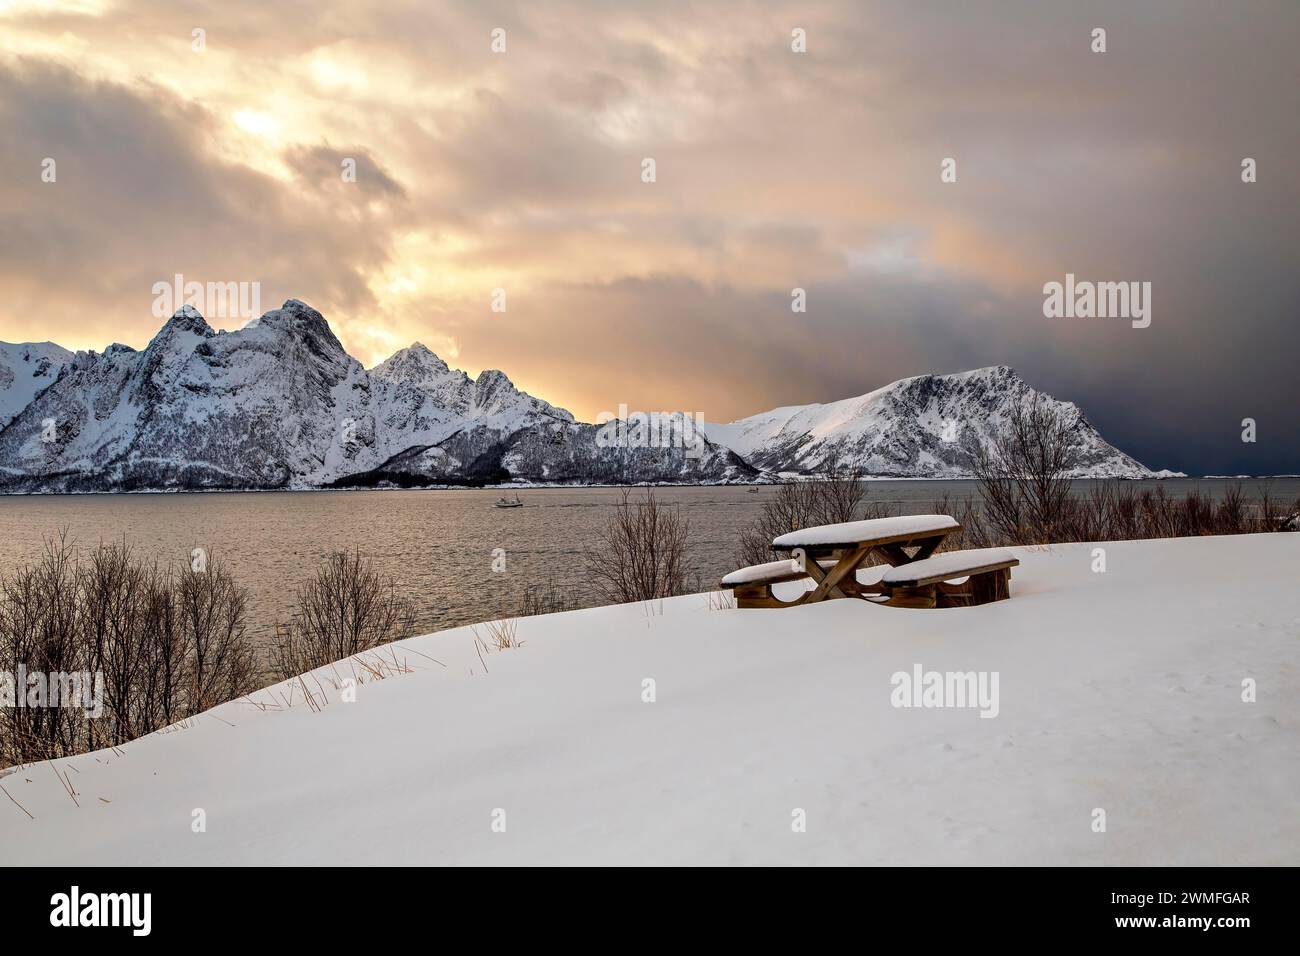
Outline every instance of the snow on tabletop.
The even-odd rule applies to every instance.
[[[743,584],[765,581],[786,574],[794,574],[803,573],[798,561],[787,559],[742,568],[725,575],[720,582],[723,587],[732,587]]]
[[[1012,552],[999,548],[944,552],[921,561],[904,564],[887,570],[881,579],[884,583],[889,584],[947,573],[955,576],[962,573],[962,569],[997,563],[1016,559]]]
[[[1276,534],[1106,543],[1107,573],[1093,573],[1092,543],[1012,550],[1021,562],[1012,599],[970,608],[915,611],[844,599],[774,610],[721,608],[716,593],[524,618],[516,630],[523,647],[478,655],[468,626],[394,644],[413,672],[357,687],[355,703],[343,703],[321,673],[331,701],[315,713],[297,696],[290,710],[230,702],[177,728],[109,750],[54,762],[76,786],[78,807],[50,767],[30,766],[0,778],[34,820],[0,794],[0,859],[5,865],[234,864],[785,864],[1300,865],[1300,666],[1300,534]],[[970,708],[895,708],[894,674],[925,672],[997,672],[999,710],[990,720]],[[791,832],[794,810],[806,811],[807,832]],[[1246,678],[1258,681],[1257,701],[1242,702]],[[1093,832],[1094,807],[1106,811],[1107,832]],[[191,830],[196,808],[206,811],[206,833]],[[646,680],[654,680],[655,702],[642,701]]]
[[[921,534],[959,527],[957,520],[945,515],[906,515],[816,526],[788,533],[774,539],[773,547],[779,549],[852,543],[907,534]]]

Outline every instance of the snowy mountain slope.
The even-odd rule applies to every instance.
[[[864,474],[877,476],[957,478],[971,477],[977,449],[999,431],[1011,410],[1039,395],[1009,367],[999,366],[948,375],[927,375],[904,379],[858,397],[825,404],[782,407],[727,424],[706,424],[704,430],[710,439],[732,449],[755,466],[778,473],[812,473],[829,458],[838,457],[839,465],[859,468]],[[1078,477],[1156,477],[1155,473],[1104,441],[1076,405],[1042,395],[1073,423],[1073,474]]]
[[[51,342],[14,344],[0,343],[0,428],[4,427],[32,401],[35,395],[54,381],[62,367],[72,360],[73,353]]]

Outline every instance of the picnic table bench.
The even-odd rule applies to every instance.
[[[734,571],[723,578],[720,585],[734,590],[739,607],[788,607],[834,598],[856,597],[900,607],[964,606],[1008,598],[1010,568],[1019,562],[1007,551],[992,549],[934,554],[946,536],[961,529],[959,523],[947,515],[910,515],[817,526],[779,536],[772,543],[773,550],[791,552],[792,559],[764,563]],[[810,579],[814,587],[789,601],[778,598],[771,590],[773,584]],[[863,565],[874,552],[886,563],[882,566]],[[960,578],[969,579],[963,584],[948,583]]]
[[[976,605],[1009,598],[1010,568],[1020,564],[1011,553],[1001,548],[944,552],[929,558],[892,567],[883,573],[881,582],[889,596],[890,606],[927,608]],[[950,583],[959,578],[966,578],[965,583]]]

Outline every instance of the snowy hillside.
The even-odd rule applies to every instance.
[[[230,864],[957,864],[1300,865],[1299,671],[1294,665],[1300,614],[1300,535],[1279,534],[1109,543],[1107,573],[1093,573],[1092,544],[1018,550],[1010,600],[972,608],[912,611],[841,600],[782,610],[722,610],[705,595],[522,619],[516,632],[524,647],[478,655],[469,627],[416,638],[394,646],[413,671],[360,686],[349,704],[330,683],[348,664],[320,672],[324,707],[307,707],[301,685],[281,685],[120,748],[56,761],[58,771],[32,764],[0,778],[15,803],[0,796],[0,855],[7,865]],[[996,709],[896,707],[896,675],[916,670],[997,673]],[[1246,678],[1258,682],[1257,702],[1242,701]],[[195,809],[205,812],[206,832],[193,832]],[[1094,831],[1097,809],[1105,812],[1105,832]],[[802,809],[807,832],[793,829]]]
[[[830,457],[838,457],[839,463],[874,476],[950,478],[972,477],[976,450],[999,431],[1011,410],[1039,395],[1011,369],[1000,365],[951,375],[927,375],[904,379],[861,396],[827,404],[782,407],[727,424],[708,424],[705,429],[710,439],[731,448],[755,466],[779,473],[810,473]],[[1045,397],[1073,423],[1073,474],[1078,477],[1156,478],[1156,474],[1106,442],[1075,405]]]
[[[62,367],[72,359],[72,353],[52,342],[14,344],[0,343],[0,428],[4,427],[32,401],[36,394],[54,381]]]

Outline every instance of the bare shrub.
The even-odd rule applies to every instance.
[[[990,547],[1003,543],[997,539],[996,534],[984,519],[981,508],[972,496],[956,498],[946,494],[931,504],[930,512],[934,514],[949,515],[958,521],[961,529],[946,536],[941,543],[938,550],[943,551]]]
[[[1055,540],[1070,503],[1072,483],[1066,476],[1071,458],[1070,423],[1058,407],[1036,395],[1033,400],[1019,404],[991,443],[978,449],[975,464],[985,519],[997,535],[1012,544],[1040,543]]]
[[[245,639],[247,597],[221,561],[209,559],[206,571],[181,571],[172,590],[175,596],[175,612],[182,653],[186,662],[185,687],[188,708],[191,713],[200,712],[218,703],[241,696],[257,678],[257,666],[251,647]]]
[[[1300,521],[1288,528],[1288,517],[1300,508],[1300,503],[1282,506],[1271,497],[1266,485],[1253,501],[1240,484],[1228,486],[1217,501],[1195,488],[1180,496],[1170,494],[1164,487],[1146,488],[1121,480],[1096,483],[1083,493],[1068,498],[1058,507],[1051,542],[1111,541],[1300,530]],[[944,539],[944,550],[1041,543],[1050,539],[1025,533],[1024,528],[1009,527],[992,519],[987,499],[952,499],[948,495],[934,502],[933,511],[951,515],[961,523],[963,530]]]
[[[83,557],[63,535],[48,540],[43,557],[0,580],[0,670],[41,672],[49,682],[51,699],[57,682],[61,700],[67,701],[75,675],[86,700],[95,694],[84,682],[102,679],[102,716],[93,717],[81,706],[0,708],[0,763],[47,759],[124,743],[249,692],[255,680],[252,651],[246,637],[243,612],[246,596],[223,570],[199,572],[165,570],[136,556],[126,543],[101,545]]]
[[[630,490],[625,490],[597,545],[585,554],[585,565],[594,589],[606,603],[623,603],[658,599],[685,593],[686,568],[685,555],[688,524],[676,507],[661,505],[648,488],[642,500],[632,501]]]
[[[740,531],[736,560],[742,566],[763,563],[774,559],[771,547],[772,539],[789,532],[809,527],[892,515],[892,511],[884,505],[867,501],[868,487],[859,470],[843,468],[833,455],[823,464],[815,478],[783,484],[764,502],[759,516]]]
[[[79,629],[81,613],[76,556],[65,535],[48,540],[41,559],[0,580],[0,670],[13,674],[22,666],[31,671],[72,672],[87,670],[89,657]],[[85,750],[89,735],[83,713],[72,709],[0,707],[0,766]],[[26,694],[27,687],[15,686],[15,695]]]
[[[331,553],[314,575],[297,590],[294,609],[288,622],[277,625],[272,666],[272,677],[283,680],[412,634],[415,619],[414,606],[399,591],[395,580],[374,570],[370,561],[358,551]]]

